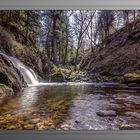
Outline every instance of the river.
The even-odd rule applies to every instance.
[[[117,83],[48,83],[44,84],[41,84],[37,86],[31,86],[27,87],[17,94],[14,98],[0,106],[0,129],[3,130],[118,130],[123,129],[127,130],[138,129],[140,130],[140,88],[133,88]]]

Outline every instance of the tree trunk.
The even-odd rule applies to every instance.
[[[7,14],[7,23],[9,23],[10,25],[11,20],[12,12],[10,9]]]
[[[66,42],[65,51],[64,64],[66,64],[67,59],[68,47],[68,21],[66,24]]]
[[[81,48],[80,44],[81,46],[80,40],[79,38],[78,42],[78,46],[76,52],[75,65],[75,70],[77,70],[77,66],[76,68],[77,64],[78,57],[80,46]]]
[[[91,19],[91,49],[93,54],[94,54],[93,43],[93,34],[92,30],[94,30],[92,28],[93,24]],[[92,18],[92,17],[91,16],[91,18]]]
[[[133,10],[133,18],[135,22],[136,16],[136,12],[137,11]]]
[[[62,53],[61,55],[62,51],[62,48],[60,40],[59,40],[57,44],[58,44],[59,52],[59,64],[61,64],[62,60],[61,58],[63,57],[61,57]]]
[[[47,40],[49,40],[50,28],[49,29],[46,40],[46,49],[48,58],[51,59],[51,55],[50,50],[51,52],[50,48],[50,44],[48,44],[49,41]]]
[[[64,60],[63,56],[64,50],[63,42],[64,36],[63,38],[64,34],[63,36],[63,31],[62,31],[61,44],[61,56],[60,56],[62,61],[61,61],[63,64]]]
[[[56,40],[56,17],[53,17],[53,31],[52,44],[52,51],[53,63],[56,64],[57,64],[57,53]]]

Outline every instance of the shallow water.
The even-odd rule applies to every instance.
[[[43,83],[33,86],[31,85],[26,88],[15,97],[9,101],[4,103],[0,108],[0,129],[5,130],[10,129],[15,130],[107,130],[130,129],[140,129],[140,88],[129,88],[123,85],[116,83]]]

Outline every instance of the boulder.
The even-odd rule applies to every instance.
[[[12,97],[14,94],[13,90],[7,86],[2,84],[0,84],[0,105],[5,101]]]
[[[96,112],[97,115],[102,117],[111,116],[117,116],[117,115],[115,111],[110,110],[108,111],[102,111]]]
[[[129,84],[129,86],[133,87],[138,86],[139,83],[140,85],[140,73],[136,72],[132,72],[124,74],[124,82]]]
[[[58,72],[51,74],[50,78],[51,76],[51,81],[56,82],[64,82],[65,80],[65,75],[61,72]]]
[[[140,126],[136,124],[123,124],[118,128],[121,130],[139,130],[140,128]]]

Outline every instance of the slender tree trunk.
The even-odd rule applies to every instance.
[[[137,11],[133,10],[133,18],[135,22],[136,16],[136,12]]]
[[[91,49],[93,54],[94,54],[93,43],[93,30],[92,32],[93,29],[92,28],[93,24],[91,19]],[[91,18],[92,18],[92,17],[91,16]]]
[[[11,24],[10,23],[11,21],[12,11],[10,10],[8,10],[7,17],[7,23]]]
[[[68,47],[68,21],[66,24],[66,42],[65,51],[64,64],[66,64],[67,59]]]
[[[75,65],[75,71],[77,68],[77,64],[78,58],[79,50],[81,46],[80,40],[82,39],[80,37],[78,40],[78,46],[76,52]]]
[[[130,11],[126,10],[124,12],[124,25],[128,25],[129,21],[129,12]]]
[[[49,30],[47,34],[46,43],[46,49],[48,58],[51,59],[50,46],[50,44],[48,44],[49,40],[50,31],[50,27]]]
[[[56,17],[53,17],[53,32],[52,45],[52,51],[53,63],[56,64],[57,64],[57,53],[56,40]]]
[[[62,56],[61,58],[62,52],[62,48],[60,40],[59,41],[57,44],[58,44],[59,52],[59,64],[63,63],[62,62],[62,58],[61,60]]]
[[[60,62],[64,63],[64,59],[63,57],[64,53],[63,55],[64,51],[64,47],[63,44],[64,34],[62,30],[61,44],[61,59],[62,61]]]

